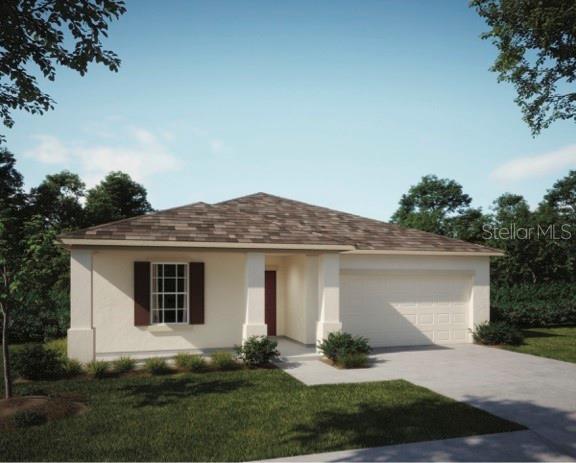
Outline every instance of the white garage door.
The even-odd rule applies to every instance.
[[[407,273],[357,271],[341,273],[341,314],[344,331],[367,337],[372,346],[402,346],[469,342],[468,315],[472,279],[470,275],[455,273],[439,273],[435,272]]]

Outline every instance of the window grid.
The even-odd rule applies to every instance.
[[[184,263],[152,263],[151,292],[151,323],[156,324],[176,324],[180,323],[184,324],[188,323],[188,264]]]

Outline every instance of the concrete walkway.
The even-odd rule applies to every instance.
[[[276,459],[271,461],[292,461],[305,462],[320,461],[324,462],[357,461],[390,461],[413,462],[425,461],[442,462],[450,461],[465,462],[471,462],[478,461],[487,462],[558,461],[575,461],[564,455],[555,451],[539,440],[531,430],[515,432],[449,439],[398,445],[306,455]]]
[[[524,425],[533,432],[523,436],[533,448],[543,449],[537,454],[563,455],[565,460],[576,458],[576,365],[568,363],[476,345],[466,344],[447,348],[435,347],[415,349],[394,349],[374,354],[375,363],[371,368],[355,370],[338,370],[318,360],[302,361],[289,361],[279,364],[285,371],[307,385],[379,381],[395,379],[404,379],[459,401],[465,402],[499,416]],[[498,437],[499,451],[504,452],[503,444],[510,438],[510,449],[517,445],[510,432]],[[379,459],[371,455],[366,460]],[[530,460],[526,454],[520,460]],[[422,461],[429,459],[423,455]],[[490,460],[481,457],[477,460]],[[319,454],[317,459],[323,461]]]

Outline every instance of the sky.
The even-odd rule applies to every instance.
[[[164,2],[140,0],[127,2],[128,12],[112,25],[105,44],[123,59],[118,74],[94,64],[85,77],[60,68],[55,82],[41,84],[57,102],[56,109],[40,117],[16,112],[14,129],[1,129],[29,188],[39,183],[45,175],[65,169],[78,173],[90,188],[112,170],[124,170],[145,186],[154,209],[162,209],[199,201],[214,202],[261,191],[387,221],[394,212],[401,195],[428,173],[456,180],[473,199],[472,206],[486,208],[503,192],[521,193],[534,207],[555,181],[576,167],[576,127],[573,122],[558,122],[534,139],[522,119],[511,84],[500,84],[489,68],[497,54],[494,45],[478,36],[488,28],[464,0],[273,1],[198,0]]]

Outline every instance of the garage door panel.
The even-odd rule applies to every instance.
[[[471,291],[471,275],[436,273],[399,274],[391,272],[360,272],[358,273],[343,273],[341,277],[341,306],[343,330],[367,337],[373,346],[387,346],[420,345],[434,343],[468,342],[467,315]]]

